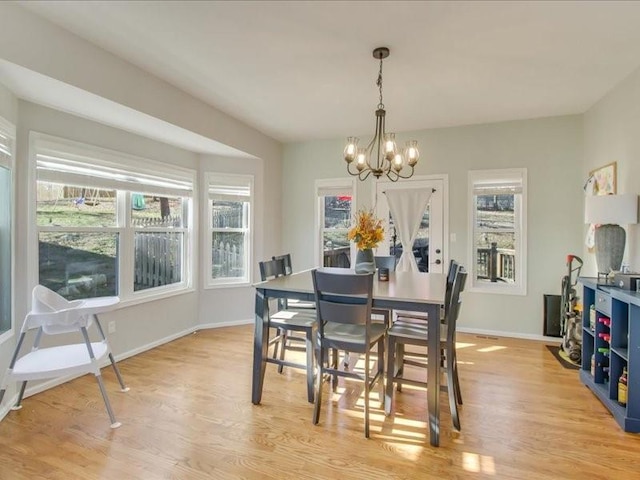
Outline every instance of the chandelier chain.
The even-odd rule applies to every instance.
[[[383,80],[382,77],[382,71],[383,61],[381,58],[380,61],[379,73],[376,84],[379,88],[379,100],[378,109],[383,109],[384,107],[383,101],[382,84]]]

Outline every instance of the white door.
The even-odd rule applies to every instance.
[[[448,229],[445,207],[448,205],[447,176],[424,176],[396,182],[384,181],[378,181],[375,194],[376,198],[374,203],[377,216],[386,220],[385,231],[385,241],[376,249],[376,254],[381,255],[395,254],[398,259],[401,253],[401,246],[398,238],[393,239],[395,230],[384,191],[394,189],[403,189],[414,188],[435,190],[432,195],[425,211],[418,235],[414,243],[413,250],[420,271],[439,273],[443,273],[449,256],[448,245],[445,240]]]

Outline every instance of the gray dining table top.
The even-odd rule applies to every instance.
[[[388,281],[379,281],[376,274],[374,277],[373,298],[378,300],[391,299],[402,300],[419,303],[442,303],[445,297],[446,283],[446,275],[438,273],[406,272],[390,272]],[[300,272],[254,284],[254,288],[264,288],[275,291],[314,293],[311,273],[311,269]],[[322,271],[340,274],[355,274],[354,270],[342,268],[323,267]]]

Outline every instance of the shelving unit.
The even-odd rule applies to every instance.
[[[580,379],[602,402],[607,407],[623,430],[636,433],[640,432],[640,293],[626,290],[598,283],[597,279],[580,277],[579,281],[583,286],[582,351]],[[626,405],[618,404],[618,379],[626,367],[628,391]],[[592,317],[595,316],[595,324]]]

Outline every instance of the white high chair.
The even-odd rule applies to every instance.
[[[111,421],[111,428],[116,428],[121,425],[115,418],[102,380],[99,363],[104,357],[108,355],[123,393],[129,390],[124,383],[97,315],[113,309],[119,302],[119,297],[101,297],[81,300],[69,301],[46,287],[39,285],[34,288],[32,295],[32,310],[27,314],[14,352],[7,370],[0,385],[0,403],[2,402],[8,382],[15,381],[22,382],[14,410],[20,409],[27,381],[45,379],[93,372],[96,378]],[[43,335],[56,335],[80,331],[83,337],[84,343],[68,344],[45,348],[38,348]],[[19,353],[29,329],[37,329],[31,351],[18,359]],[[102,341],[91,343],[87,330],[94,321]]]

